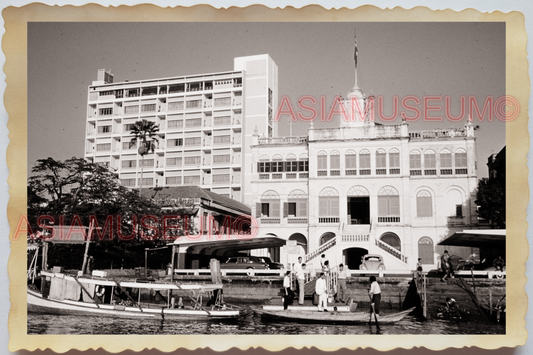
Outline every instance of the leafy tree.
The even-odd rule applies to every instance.
[[[479,217],[483,218],[490,222],[492,228],[505,228],[506,210],[505,188],[501,186],[500,182],[496,179],[483,178],[479,180],[475,203],[479,206],[478,213]]]
[[[139,195],[141,195],[143,180],[144,156],[150,152],[154,152],[158,142],[157,132],[159,131],[159,127],[156,123],[144,119],[135,122],[131,129],[130,133],[134,135],[130,142],[130,147],[135,146],[138,142],[138,153],[141,157],[141,175],[139,187]]]
[[[59,218],[62,217],[62,222],[67,225],[71,224],[74,216],[79,216],[82,225],[88,226],[90,222],[89,216],[95,216],[99,227],[105,227],[108,216],[112,216],[114,225],[112,231],[108,230],[102,240],[97,239],[91,246],[90,252],[96,259],[95,267],[108,268],[112,262],[115,267],[126,267],[141,266],[145,247],[163,246],[166,242],[159,239],[151,241],[142,239],[138,229],[132,222],[146,215],[160,216],[162,210],[148,198],[141,196],[136,192],[121,186],[117,174],[106,166],[74,157],[64,161],[57,161],[52,158],[38,160],[32,170],[33,175],[28,179],[28,219],[31,229],[35,232],[40,229],[37,223],[38,216],[49,215],[55,219],[55,224],[59,224]],[[67,267],[80,267],[79,253],[71,251],[80,249],[83,255],[83,248],[71,245],[52,245],[49,254],[50,265],[61,265]],[[135,235],[131,240],[126,241],[118,237],[117,215],[121,218],[121,233],[126,236]],[[113,238],[109,238],[109,232],[113,233]]]

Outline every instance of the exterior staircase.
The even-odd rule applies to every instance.
[[[307,263],[318,256],[322,254],[327,250],[331,248],[336,245],[337,241],[337,237],[334,237],[327,242],[323,244],[317,249],[312,252],[309,253],[303,258],[305,263]]]
[[[406,263],[408,262],[408,257],[403,254],[398,250],[385,243],[378,239],[375,239],[375,244],[381,249],[403,262]]]

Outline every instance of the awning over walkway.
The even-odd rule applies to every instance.
[[[237,236],[233,235],[219,239],[215,237],[206,235],[201,240],[193,240],[183,237],[170,244],[185,248],[190,247],[194,248],[194,253],[208,254],[213,255],[221,255],[230,250],[235,251],[269,248],[282,246],[286,244],[286,240],[272,235],[267,235],[255,236],[249,239],[239,238]]]
[[[438,245],[465,246],[472,247],[501,247],[505,248],[506,236],[506,229],[479,229],[477,230],[464,230],[461,232],[456,232],[439,243]]]

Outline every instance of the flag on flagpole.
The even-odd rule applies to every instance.
[[[358,55],[358,50],[357,46],[356,37],[354,33],[354,56],[355,68],[357,68],[358,58],[357,59]]]

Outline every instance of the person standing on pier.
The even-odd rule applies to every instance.
[[[380,287],[377,281],[375,276],[371,276],[369,280],[370,280],[371,286],[370,284],[369,297],[370,295],[371,303],[370,312],[375,314],[375,318],[377,319],[379,315],[380,310],[381,292]],[[370,319],[371,317],[372,319],[372,313],[371,315]]]
[[[450,256],[447,250],[446,249],[441,257],[441,268],[442,270],[445,274],[443,278],[441,278],[441,281],[445,282],[446,278],[449,277],[454,278],[454,274],[453,269],[450,258]]]
[[[290,277],[291,271],[287,271],[283,282],[283,288],[284,292],[283,301],[284,310],[287,310],[289,303],[290,305],[293,301],[294,293],[291,288],[291,282]]]
[[[318,296],[319,296],[318,309],[319,312],[325,311],[325,312],[329,311],[326,309],[327,305],[327,300],[328,296],[327,289],[326,276],[324,272],[322,272],[319,279],[317,279],[315,286],[315,291]]]
[[[302,270],[302,257],[298,257],[298,262],[293,264],[293,273],[297,276],[299,271]],[[299,294],[300,290],[300,286],[298,281],[297,286],[297,291]]]
[[[300,268],[298,272],[296,274],[298,282],[299,294],[299,299],[298,304],[303,306],[304,302],[305,290],[305,271],[306,265],[307,264],[303,263]],[[301,260],[301,258],[298,259]]]
[[[339,265],[338,279],[337,300],[338,301],[344,303],[345,303],[346,295],[346,288],[347,290],[346,284],[347,274],[347,270],[345,269],[343,264]]]

